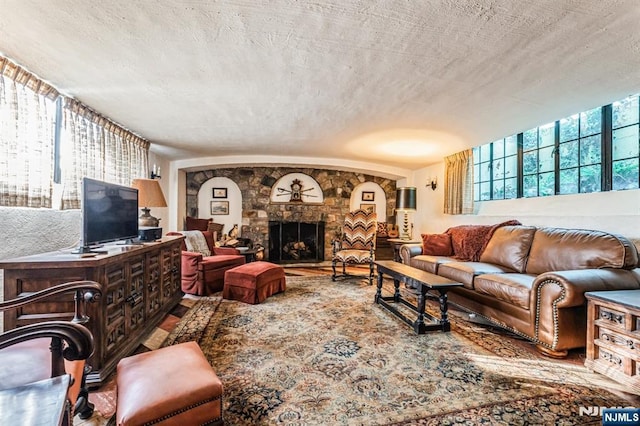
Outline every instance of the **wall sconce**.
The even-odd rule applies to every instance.
[[[159,179],[161,178],[160,171],[160,167],[157,167],[156,169],[156,164],[154,164],[152,168],[152,170],[150,174],[150,179]]]
[[[435,176],[430,178],[430,183],[426,186],[429,187],[430,186],[432,190],[435,190],[437,187],[437,176]]]

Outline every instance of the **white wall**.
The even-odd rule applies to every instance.
[[[215,177],[203,183],[198,193],[198,214],[199,218],[213,218],[213,222],[224,224],[222,234],[228,234],[234,225],[238,225],[239,233],[242,225],[242,194],[237,184],[230,179],[225,177]],[[211,215],[211,201],[224,201],[229,202],[229,215]],[[214,199],[212,196],[213,187],[218,188],[227,188],[227,198],[218,198]]]
[[[640,190],[612,191],[587,194],[576,194],[506,200],[488,201],[475,203],[475,215],[446,215],[442,213],[444,204],[444,163],[417,170],[412,179],[417,188],[417,196],[418,210],[414,215],[415,226],[419,233],[439,233],[452,226],[463,224],[492,224],[515,218],[526,225],[589,229],[599,230],[621,234],[635,241],[640,240]],[[434,191],[428,186],[430,176],[438,176],[438,188]]]

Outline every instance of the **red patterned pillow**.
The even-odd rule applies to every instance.
[[[385,222],[378,222],[377,225],[377,236],[382,237],[387,237],[388,235],[387,227],[387,223]]]
[[[426,255],[443,256],[453,256],[453,250],[451,242],[451,236],[448,234],[421,234],[422,240],[422,254]]]

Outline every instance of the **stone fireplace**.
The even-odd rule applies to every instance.
[[[240,189],[242,196],[242,220],[240,236],[249,239],[265,248],[265,259],[271,259],[270,246],[270,222],[295,223],[323,223],[323,235],[318,237],[318,259],[331,259],[331,241],[340,235],[345,214],[349,211],[352,192],[357,186],[365,182],[375,182],[385,191],[387,217],[392,215],[395,204],[396,180],[348,171],[307,168],[273,167],[229,167],[186,173],[187,197],[187,215],[195,217],[209,217],[208,213],[198,214],[198,199],[200,187],[207,181],[215,177],[225,177],[235,182]],[[290,173],[303,173],[309,175],[318,182],[322,190],[324,198],[323,203],[273,203],[270,199],[272,188],[279,178]],[[201,196],[211,197],[210,193]]]

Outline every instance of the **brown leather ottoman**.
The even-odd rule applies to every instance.
[[[248,263],[225,271],[225,276],[223,292],[223,298],[236,300],[251,304],[255,304],[263,302],[267,297],[286,290],[286,283],[284,270],[281,266],[262,261]]]
[[[187,342],[124,358],[118,363],[116,376],[117,388],[116,421],[118,426],[147,425],[223,425],[222,410],[223,385],[207,361],[196,342]]]

